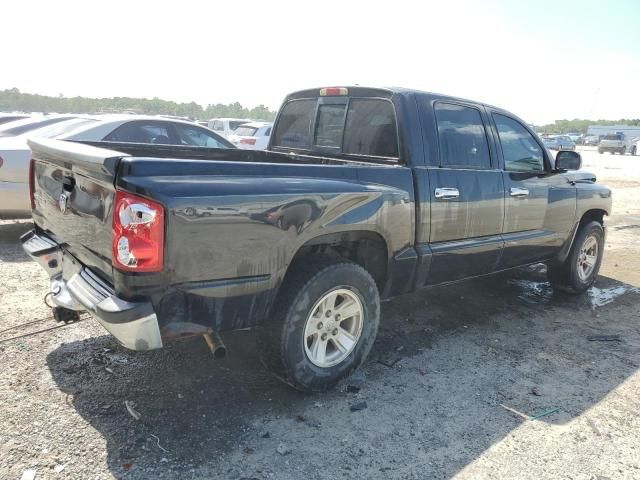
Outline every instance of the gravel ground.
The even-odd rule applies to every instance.
[[[255,355],[256,333],[240,332],[224,337],[231,354],[223,361],[213,360],[201,339],[179,342],[160,352],[136,353],[123,350],[92,320],[30,337],[7,341],[10,336],[53,326],[52,320],[0,335],[0,479],[38,478],[204,478],[311,479],[552,478],[595,479],[640,478],[640,325],[640,262],[640,159],[584,152],[585,166],[614,188],[614,215],[609,218],[605,261],[596,286],[579,298],[552,293],[541,265],[487,279],[428,290],[384,303],[380,337],[363,369],[332,393],[303,396],[269,377]],[[41,299],[47,291],[47,275],[21,251],[16,238],[31,227],[27,221],[0,221],[0,330],[50,315]],[[587,336],[619,335],[619,342],[588,341]],[[128,411],[125,401],[141,416],[137,421]],[[530,416],[546,414],[533,421],[512,411]]]

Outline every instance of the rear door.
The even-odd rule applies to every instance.
[[[493,126],[499,154],[502,158],[505,193],[505,215],[503,233],[505,248],[499,266],[500,270],[549,258],[557,252],[573,227],[576,208],[576,189],[568,180],[567,176],[551,172],[551,158],[542,145],[527,127],[517,119],[503,113],[491,112]]]
[[[427,283],[434,284],[492,272],[496,267],[502,247],[501,235],[504,205],[503,178],[488,139],[484,110],[473,104],[439,101],[432,106],[437,133],[439,156],[437,164],[428,167],[431,213],[430,244],[433,256]],[[423,106],[431,109],[431,104]]]

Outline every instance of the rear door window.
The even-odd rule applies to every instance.
[[[467,106],[445,103],[436,103],[435,108],[440,151],[441,167],[454,167],[476,169],[489,169],[491,166],[488,143],[483,122],[479,110]]]

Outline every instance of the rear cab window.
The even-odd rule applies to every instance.
[[[288,101],[283,107],[273,131],[271,148],[278,150],[299,150],[326,155],[334,155],[360,157],[398,161],[399,157],[398,135],[395,110],[391,101],[387,98],[349,96],[344,95],[295,99]]]

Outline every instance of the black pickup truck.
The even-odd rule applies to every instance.
[[[88,310],[125,347],[138,350],[159,348],[172,339],[203,334],[214,352],[219,352],[219,333],[249,327],[261,327],[259,346],[265,364],[282,380],[301,390],[317,391],[329,388],[360,366],[374,343],[380,318],[380,301],[432,285],[451,282],[545,261],[552,285],[578,294],[593,284],[602,259],[604,236],[603,217],[611,211],[611,191],[586,172],[578,172],[582,160],[577,152],[561,151],[554,158],[527,124],[509,112],[477,102],[411,90],[337,87],[301,91],[288,96],[279,112],[267,152],[109,143],[88,144],[42,139],[32,140],[31,193],[35,229],[22,237],[23,248],[49,271],[56,318],[72,318],[75,311]]]

